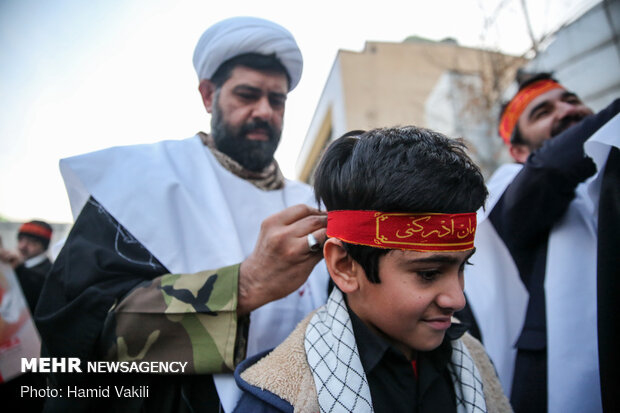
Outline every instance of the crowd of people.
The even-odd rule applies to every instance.
[[[61,389],[145,388],[147,393],[101,397],[45,397],[33,410],[48,412],[375,412],[594,412],[620,409],[618,359],[614,344],[619,333],[618,278],[620,124],[618,99],[596,114],[547,72],[528,76],[503,109],[498,129],[515,163],[501,166],[486,184],[463,141],[412,125],[349,132],[328,145],[314,173],[313,187],[284,178],[274,157],[282,131],[287,96],[300,82],[304,59],[289,30],[270,21],[249,16],[222,20],[203,32],[192,56],[200,95],[210,119],[210,133],[145,145],[116,147],[60,160],[75,222],[53,264],[46,256],[52,228],[41,220],[25,223],[18,232],[18,253],[0,248],[0,259],[14,267],[41,338],[41,357],[120,362],[181,362],[185,367],[183,374],[58,372],[45,374],[43,387]],[[19,386],[0,385],[4,398],[26,406]]]

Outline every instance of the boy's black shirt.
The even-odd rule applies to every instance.
[[[347,305],[362,365],[368,379],[372,400],[373,408],[376,413],[415,412],[456,413],[456,400],[453,383],[447,367],[452,351],[450,340],[457,339],[464,333],[466,328],[462,325],[454,324],[449,328],[443,341],[437,349],[427,352],[417,352],[417,359],[418,379],[416,379],[411,362],[398,350],[391,345],[388,341],[372,332]]]

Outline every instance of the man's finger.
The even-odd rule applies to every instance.
[[[326,216],[326,213],[322,212],[315,208],[310,207],[304,204],[299,204],[287,208],[270,217],[269,219],[273,219],[277,223],[285,225],[289,225],[309,216]]]
[[[320,229],[325,229],[327,225],[327,217],[324,215],[310,215],[290,224],[289,225],[289,230],[291,235],[298,237],[304,237],[308,234],[312,232],[316,231]]]

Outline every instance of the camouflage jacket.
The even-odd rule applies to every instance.
[[[105,359],[116,361],[188,361],[184,373],[216,373],[233,370],[238,363],[245,358],[245,338],[247,334],[247,317],[242,318],[239,324],[236,315],[239,268],[239,264],[212,271],[206,271],[193,274],[166,274],[138,285],[121,301],[113,306],[106,319],[101,340],[109,345]]]
[[[249,317],[238,318],[236,314],[239,264],[195,274],[172,274],[109,214],[104,208],[91,198],[79,216],[49,275],[35,316],[44,344],[44,354],[53,357],[78,357],[85,360],[133,361],[167,361],[188,362],[185,374],[209,374],[231,371],[245,355]]]

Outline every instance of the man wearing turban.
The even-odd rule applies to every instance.
[[[58,387],[98,388],[112,385],[146,389],[139,397],[123,398],[112,393],[106,399],[48,398],[49,411],[110,411],[122,405],[123,411],[232,411],[240,395],[231,373],[241,360],[280,343],[309,311],[326,301],[328,277],[315,243],[325,238],[326,217],[312,206],[313,194],[307,185],[285,179],[273,157],[280,138],[287,94],[299,83],[303,59],[292,34],[276,23],[252,17],[236,17],[214,24],[200,37],[193,58],[203,104],[211,116],[211,134],[200,133],[189,139],[109,149],[60,161],[76,222],[52,270],[36,315],[48,356],[97,360],[128,362],[187,362],[182,374],[52,374],[51,383]]]

